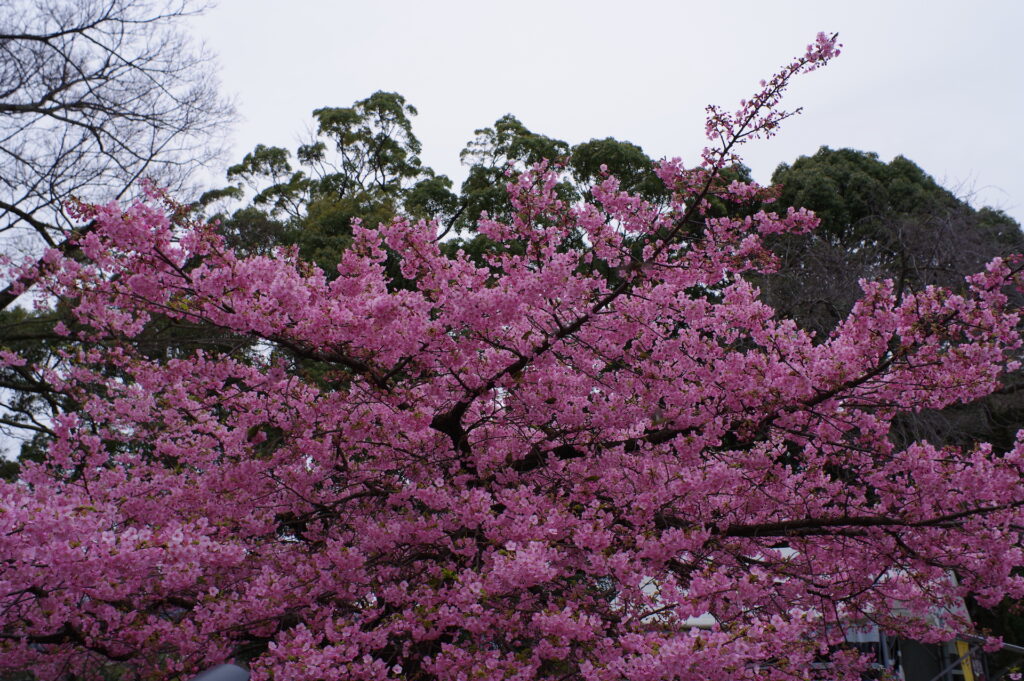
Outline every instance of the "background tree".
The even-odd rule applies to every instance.
[[[459,154],[463,164],[468,166],[468,175],[461,188],[461,199],[465,207],[461,226],[463,230],[474,231],[476,221],[483,212],[495,219],[505,219],[514,212],[505,190],[509,172],[518,173],[543,161],[564,165],[572,171],[559,189],[563,199],[570,200],[583,198],[592,186],[610,174],[617,178],[622,189],[640,195],[649,200],[663,199],[669,196],[664,184],[655,174],[653,161],[638,145],[612,138],[595,139],[572,146],[566,142],[532,131],[511,114],[506,114],[489,127],[476,130],[473,138]]]
[[[669,194],[664,183],[655,173],[655,163],[640,147],[630,142],[607,137],[603,139],[594,139],[576,145],[572,148],[568,163],[577,186],[588,189],[608,174],[616,176],[622,190],[638,195],[651,202],[668,199]]]
[[[569,202],[584,198],[593,184],[614,173],[624,189],[654,200],[666,200],[669,192],[654,172],[654,163],[638,146],[611,138],[597,139],[571,147],[567,142],[534,132],[509,113],[489,127],[478,129],[459,155],[469,173],[456,194],[449,179],[420,163],[421,146],[412,129],[416,109],[397,93],[378,92],[347,107],[326,107],[313,112],[318,125],[315,139],[299,147],[294,154],[285,148],[259,145],[227,173],[234,185],[208,192],[200,201],[220,224],[228,244],[241,252],[266,254],[283,245],[297,246],[302,257],[316,262],[330,277],[351,240],[351,228],[356,218],[369,227],[385,223],[399,214],[440,222],[446,252],[453,254],[462,249],[480,256],[500,247],[475,229],[483,214],[495,219],[510,219],[515,213],[505,188],[515,175],[542,161],[565,165],[571,169],[559,186],[560,196]],[[250,203],[231,212],[226,204],[250,196]],[[392,274],[399,280],[395,254],[390,259]],[[517,244],[504,244],[501,248],[516,249]]]
[[[917,290],[927,285],[962,286],[963,276],[976,271],[994,257],[1021,251],[1024,241],[1019,225],[1003,213],[987,208],[976,210],[944,188],[911,161],[899,155],[888,164],[879,160],[877,155],[848,149],[833,150],[823,146],[817,153],[777,167],[771,181],[781,186],[780,203],[813,209],[821,220],[821,227],[810,234],[780,238],[777,249],[783,259],[779,274],[761,281],[765,296],[780,312],[799,321],[804,327],[826,335],[850,310],[859,293],[858,279],[893,278],[899,290]]]
[[[61,206],[73,196],[92,201],[124,196],[141,178],[152,177],[162,186],[178,189],[197,165],[215,157],[221,151],[215,142],[234,117],[233,108],[219,96],[208,53],[191,43],[179,27],[181,21],[201,8],[190,0],[10,0],[0,8],[0,165],[5,169],[0,186],[0,233],[7,237],[28,231],[51,247],[60,243],[70,224]]]
[[[415,216],[442,219],[453,212],[455,197],[450,191],[451,181],[423,165],[420,159],[421,144],[413,132],[411,118],[417,110],[397,93],[377,92],[349,107],[327,107],[312,112],[317,122],[316,138],[296,150],[297,169],[292,164],[292,153],[283,148],[259,145],[240,162],[228,169],[228,179],[236,181],[235,186],[206,194],[206,203],[227,196],[240,197],[243,185],[254,193],[252,204],[221,220],[230,244],[249,252],[266,252],[280,245],[296,245],[302,255],[331,273],[351,239],[352,223],[357,219],[370,226],[389,221],[400,211]]]
[[[468,175],[461,188],[461,196],[465,206],[460,227],[466,231],[475,231],[476,222],[484,211],[494,219],[506,219],[514,212],[504,187],[509,183],[508,171],[520,172],[541,161],[565,162],[571,149],[566,142],[533,132],[511,114],[506,114],[489,127],[476,130],[473,138],[459,154],[463,164],[468,166]],[[563,186],[563,196],[568,199],[567,188]]]
[[[478,221],[485,215],[491,219],[508,220],[517,212],[510,202],[506,187],[515,175],[540,163],[548,163],[570,169],[559,184],[558,191],[562,200],[572,202],[587,198],[591,187],[611,174],[616,176],[624,190],[635,192],[651,200],[667,198],[668,194],[664,184],[654,173],[654,163],[637,145],[612,138],[596,139],[570,147],[567,142],[532,131],[511,114],[506,114],[489,127],[476,130],[473,137],[460,153],[461,160],[468,168],[468,174],[460,189],[456,219],[451,224],[458,236],[447,242],[445,247],[451,254],[461,249],[478,257],[499,247],[476,229]],[[515,249],[517,244],[503,244],[505,249]]]

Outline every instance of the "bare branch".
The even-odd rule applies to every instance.
[[[218,95],[209,52],[182,33],[182,20],[206,8],[194,0],[12,0],[0,4],[0,167],[5,168],[0,184],[0,232],[6,237],[26,237],[54,248],[75,225],[63,211],[63,204],[73,197],[100,202],[126,196],[142,176],[180,192],[191,169],[220,156],[224,129],[235,117],[233,106]]]

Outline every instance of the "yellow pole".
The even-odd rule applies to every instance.
[[[961,665],[964,681],[975,681],[973,670],[972,656],[970,654],[970,645],[965,641],[955,640],[957,655],[962,658]]]

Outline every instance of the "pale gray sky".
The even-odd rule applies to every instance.
[[[731,107],[822,31],[839,32],[844,54],[827,68],[799,79],[786,101],[790,108],[804,106],[804,115],[788,121],[776,139],[750,144],[742,150],[757,179],[766,182],[775,166],[826,145],[874,151],[886,160],[903,153],[948,187],[975,194],[973,204],[998,206],[1024,223],[1024,60],[1019,45],[1024,24],[1024,1],[738,1],[619,2],[562,0],[502,2],[458,0],[397,0],[374,2],[311,0],[220,0],[219,5],[194,23],[196,32],[220,57],[224,92],[236,95],[244,119],[236,129],[234,162],[260,142],[293,148],[309,128],[314,107],[347,106],[377,90],[399,91],[420,111],[413,129],[424,145],[424,162],[459,182],[465,177],[457,156],[475,129],[489,125],[504,113],[513,113],[531,129],[572,143],[610,136],[640,144],[652,158],[679,156],[692,163],[703,143],[704,106],[712,102]]]

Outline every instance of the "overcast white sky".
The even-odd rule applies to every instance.
[[[373,2],[313,0],[221,0],[218,6],[194,22],[195,32],[219,55],[224,92],[235,95],[243,118],[236,131],[234,162],[260,142],[293,148],[309,128],[314,107],[347,106],[377,90],[399,91],[420,111],[413,129],[424,145],[423,162],[459,182],[465,177],[457,156],[475,129],[489,125],[504,113],[513,113],[531,129],[572,143],[610,136],[640,144],[652,158],[679,156],[692,162],[703,144],[704,105],[717,102],[730,108],[809,42],[818,31],[839,32],[844,54],[827,68],[799,79],[785,103],[805,107],[803,116],[789,120],[776,139],[749,144],[743,152],[758,181],[767,181],[774,167],[825,145],[875,151],[885,160],[902,153],[948,187],[975,194],[972,204],[998,206],[1024,223],[1024,58],[1020,49],[1024,20],[1024,1],[964,1],[679,1],[527,0],[492,2],[485,0],[396,0]]]

